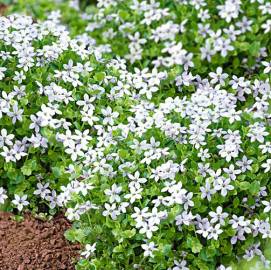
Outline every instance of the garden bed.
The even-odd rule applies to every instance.
[[[86,0],[28,0],[18,1],[4,0],[5,6],[0,4],[0,13],[9,14],[0,18],[0,211],[9,211],[17,216],[3,214],[2,223],[0,269],[64,269],[91,270],[231,270],[270,268],[271,216],[271,58],[271,6],[268,0],[98,0],[96,7]],[[43,222],[29,217],[46,216],[48,220],[57,213],[64,213],[51,221]],[[80,243],[80,251],[78,245],[69,245],[63,237],[72,243]]]

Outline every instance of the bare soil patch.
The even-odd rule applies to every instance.
[[[70,224],[62,214],[59,215],[49,221],[43,221],[35,219],[28,214],[25,215],[25,219],[21,222],[17,222],[12,219],[12,215],[8,213],[0,212],[0,269],[11,270],[62,270],[60,269],[70,270],[74,269],[73,263],[76,257],[78,257],[80,246],[77,244],[70,244],[64,237],[64,233],[70,226]]]

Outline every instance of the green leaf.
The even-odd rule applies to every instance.
[[[248,190],[250,187],[250,183],[246,181],[242,182],[239,182],[238,185],[241,190]]]
[[[198,253],[200,252],[202,248],[202,244],[200,243],[199,239],[195,238],[197,237],[188,236],[187,241],[186,240],[188,248],[192,248],[191,249],[193,253]]]
[[[119,245],[117,246],[113,249],[114,254],[115,253],[120,253],[124,251],[124,249],[122,245]]]
[[[259,194],[257,193],[261,190],[260,189],[261,186],[259,181],[253,181],[250,185],[249,190],[252,195],[254,195]]]
[[[131,238],[136,234],[136,230],[134,229],[130,230],[123,231],[122,236],[125,238]]]
[[[252,56],[256,56],[260,53],[259,52],[261,46],[261,43],[257,41],[254,41],[249,47],[249,52]]]
[[[58,178],[59,177],[62,175],[62,170],[63,172],[62,168],[58,167],[53,167],[51,168],[54,176]]]
[[[78,241],[79,242],[83,242],[84,238],[85,240],[86,234],[84,230],[79,228],[79,229],[72,228],[68,230],[64,233],[65,238],[72,242]]]
[[[94,79],[97,81],[102,82],[105,77],[105,73],[103,72],[99,72],[94,75]]]
[[[172,246],[169,244],[167,244],[163,246],[163,251],[162,251],[165,256],[166,256],[170,253]]]
[[[124,20],[125,20],[129,18],[129,13],[128,12],[124,10],[120,10],[119,13],[120,18]]]
[[[30,160],[26,160],[22,168],[21,169],[21,170],[23,174],[23,175],[28,176],[29,176],[33,173],[32,172],[36,170],[38,166],[37,163],[38,162],[34,159]]]
[[[237,208],[239,206],[240,202],[239,198],[237,196],[235,199],[234,197],[233,204],[234,208]]]
[[[127,150],[123,149],[121,149],[120,151],[119,149],[119,153],[118,151],[120,158],[124,159],[128,157],[129,157],[129,152]]]

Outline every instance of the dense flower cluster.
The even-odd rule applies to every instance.
[[[66,217],[75,224],[66,234],[67,239],[81,242],[85,247],[77,269],[161,269],[169,270],[206,269],[231,270],[231,264],[243,258],[249,261],[258,256],[266,268],[270,263],[263,251],[264,245],[271,237],[270,213],[271,209],[270,183],[271,165],[271,120],[270,49],[271,7],[268,1],[260,0],[243,1],[239,0],[211,1],[197,0],[99,1],[97,9],[81,14],[77,1],[70,1],[70,7],[80,16],[85,29],[75,34],[70,34],[73,28],[62,24],[60,10],[49,13],[46,20],[35,22],[31,17],[16,15],[0,18],[0,204],[9,209],[15,208],[19,211],[28,208],[38,212],[46,206],[51,215],[60,208],[66,209]]]

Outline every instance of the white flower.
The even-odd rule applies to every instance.
[[[212,78],[211,83],[214,84],[218,83],[223,86],[225,85],[225,79],[228,78],[228,74],[227,73],[223,73],[223,71],[221,67],[218,67],[216,70],[216,74],[215,72],[211,72],[210,71],[209,76]]]
[[[47,194],[51,193],[50,192],[49,188],[48,190],[49,184],[50,183],[46,183],[43,185],[40,183],[38,183],[37,186],[37,190],[34,191],[35,196],[36,195],[39,195],[42,199],[46,199],[44,198],[48,195]]]
[[[116,202],[120,202],[120,198],[119,194],[121,193],[122,189],[122,187],[120,186],[115,185],[117,184],[113,184],[111,188],[112,189],[107,189],[103,192],[108,196],[109,196],[109,199],[110,203]]]
[[[209,231],[209,235],[208,235],[207,239],[212,239],[217,240],[219,236],[219,234],[220,234],[224,231],[221,229],[220,228],[221,225],[220,224],[216,224],[215,227],[213,227],[211,226]]]
[[[0,67],[0,80],[2,80],[5,76],[4,72],[7,70],[5,67]]]
[[[24,111],[23,109],[19,109],[18,107],[18,103],[16,102],[13,106],[13,110],[8,112],[7,115],[12,118],[12,123],[15,124],[17,120],[20,121],[22,121],[22,115]]]
[[[18,71],[20,72],[16,71],[15,72],[15,77],[14,75],[13,80],[18,82],[20,85],[26,78],[26,76],[25,76],[23,71]]]
[[[148,239],[152,238],[153,234],[153,232],[155,232],[159,229],[158,226],[154,224],[155,223],[149,221],[149,222],[142,223],[142,226],[140,230],[139,229],[139,233],[143,234],[147,234],[146,235]]]
[[[225,5],[218,5],[217,8],[219,11],[219,16],[224,19],[225,19],[228,24],[232,19],[236,19],[238,17],[240,10],[241,12],[240,3],[241,3],[240,1],[230,0],[226,0],[224,4]]]
[[[217,39],[215,44],[215,48],[214,48],[215,50],[220,52],[222,57],[226,57],[228,53],[228,51],[233,51],[234,49],[234,48],[231,44],[231,40],[229,39],[221,38],[221,37]]]
[[[82,120],[83,122],[87,122],[90,126],[93,126],[94,122],[100,121],[99,120],[99,118],[93,115],[94,111],[93,113],[93,109],[89,109],[86,111],[81,111],[82,116]]]
[[[117,208],[115,203],[114,203],[111,205],[107,203],[106,202],[104,206],[106,210],[104,212],[103,210],[103,214],[102,212],[103,216],[109,216],[114,220],[116,220],[118,215],[120,215],[120,211]]]
[[[228,167],[230,168],[223,168],[223,170],[226,174],[227,173],[231,180],[235,180],[237,178],[236,174],[237,175],[241,173],[241,170],[237,169],[236,170],[233,164],[232,164]]]
[[[91,255],[95,252],[96,248],[96,243],[95,243],[91,245],[90,244],[86,244],[85,249],[85,250],[81,252],[81,255],[85,257],[86,259],[90,257],[90,255]]]
[[[211,188],[211,186],[209,182],[206,182],[205,187],[200,187],[201,195],[201,197],[202,199],[207,198],[208,201],[211,201],[211,196],[216,193],[215,189]]]
[[[220,206],[219,205],[216,209],[216,212],[210,211],[212,212],[209,212],[210,217],[212,217],[211,221],[209,222],[214,223],[218,222],[222,225],[225,225],[225,220],[228,216],[228,214],[227,213],[223,213],[223,208]]]
[[[189,270],[189,268],[187,266],[187,261],[183,259],[184,260],[176,261],[178,260],[174,260],[174,268],[173,266],[172,270]]]
[[[13,200],[12,201],[12,202],[16,207],[19,211],[22,211],[23,207],[29,205],[29,202],[27,200],[27,195],[24,195],[20,197],[20,196],[16,194],[14,195],[15,199]]]
[[[263,23],[261,27],[265,30],[264,32],[265,34],[270,32],[271,30],[271,19],[269,19],[264,23]]]
[[[265,65],[264,73],[268,74],[269,73],[271,72],[271,61],[269,62],[263,61],[262,63],[264,67]]]
[[[51,194],[46,196],[45,199],[49,202],[49,206],[52,210],[53,209],[58,205],[59,206],[61,206],[61,204],[59,204],[58,199],[58,197],[55,190],[52,190]]]
[[[236,163],[238,167],[239,166],[242,172],[246,172],[248,170],[252,170],[252,167],[249,165],[251,165],[253,161],[252,160],[248,160],[246,156],[244,156],[243,155],[242,160],[238,160]]]
[[[182,214],[176,216],[175,221],[176,219],[176,225],[178,226],[183,224],[189,226],[191,223],[192,225],[193,219],[194,221],[195,215],[194,217],[190,211],[188,214],[185,210],[183,213],[182,211]]]
[[[5,189],[1,187],[0,188],[0,204],[4,204],[6,199],[9,197],[5,194],[7,193]]]
[[[117,112],[113,112],[111,107],[107,107],[106,109],[102,109],[101,111],[104,116],[103,123],[105,125],[110,124],[108,125],[113,125],[114,123],[114,119],[116,119],[119,115],[119,113]]]
[[[3,148],[3,152],[0,153],[0,155],[4,157],[6,162],[10,162],[11,161],[16,162],[15,153],[13,149],[9,149],[8,147],[4,146]]]
[[[237,145],[231,141],[227,141],[226,143],[222,145],[218,145],[217,148],[220,149],[219,153],[221,157],[225,158],[228,163],[232,158],[234,158],[238,157],[238,152],[239,148],[238,145]]]
[[[271,159],[267,159],[269,160],[265,160],[267,161],[260,166],[263,168],[265,168],[264,172],[266,173],[270,171],[271,169]]]
[[[221,177],[219,178],[215,181],[215,185],[214,186],[215,190],[220,190],[221,192],[221,194],[224,198],[227,195],[228,191],[233,190],[234,188],[234,186],[230,185],[231,180],[229,178],[225,178]]]
[[[204,161],[212,156],[209,154],[209,150],[207,149],[203,149],[201,148],[198,154],[198,158],[199,156],[203,162]]]
[[[147,257],[154,257],[153,252],[153,251],[157,250],[156,245],[155,246],[154,242],[149,242],[151,243],[143,244],[140,246],[143,248],[144,252],[144,256]]]
[[[250,136],[251,142],[257,141],[256,140],[261,143],[264,143],[264,137],[269,135],[269,133],[267,132],[263,123],[256,122],[255,124],[251,125],[250,124],[250,129],[247,135],[249,138]]]
[[[14,134],[8,134],[6,129],[2,129],[0,133],[0,148],[4,146],[4,145],[8,145],[9,146],[13,145],[12,139],[13,140],[15,136]]]
[[[267,153],[271,154],[271,142],[266,142],[266,143],[259,146],[259,147],[261,150],[263,154]]]
[[[68,208],[66,211],[65,215],[66,215],[68,220],[72,221],[79,220],[80,218],[80,214],[77,210],[76,208]]]
[[[141,199],[142,197],[141,193],[143,190],[143,188],[138,188],[138,189],[132,186],[130,188],[130,193],[125,195],[124,197],[129,200],[131,204],[135,202],[137,200]]]
[[[220,265],[219,268],[218,266],[216,270],[232,270],[232,267],[231,266],[227,267],[223,266],[225,265]]]
[[[266,213],[270,212],[271,208],[271,201],[267,202],[269,201],[262,201],[262,204],[266,206],[264,209],[265,214]]]
[[[139,171],[136,171],[134,175],[130,174],[128,174],[129,179],[132,180],[129,184],[129,187],[134,186],[138,188],[140,188],[140,185],[146,183],[147,181],[147,179],[145,178],[140,178],[140,174]]]
[[[89,97],[89,95],[88,94],[84,94],[84,100],[79,100],[75,103],[78,104],[76,105],[83,106],[83,110],[85,111],[92,110],[93,112],[94,108],[93,104],[92,104],[95,99],[95,97]]]

